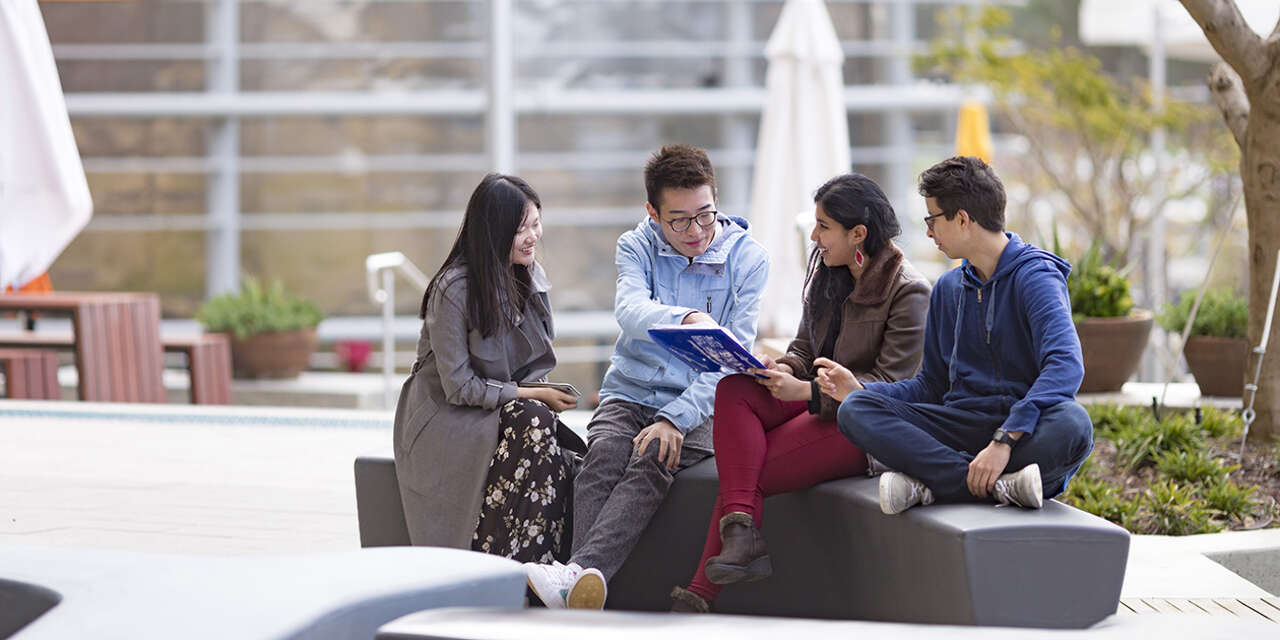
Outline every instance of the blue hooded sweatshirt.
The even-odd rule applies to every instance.
[[[1066,282],[1071,265],[1058,256],[1022,241],[1016,234],[1006,233],[1009,240],[991,277],[983,283],[967,260],[942,276],[933,288],[926,324],[922,369],[909,381],[866,384],[867,390],[909,402],[937,404],[994,415],[1005,415],[1004,430],[1033,433],[1043,411],[1059,403],[1073,400],[1083,377],[1082,352],[1073,322]]]

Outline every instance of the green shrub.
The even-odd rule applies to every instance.
[[[1233,289],[1227,288],[1219,288],[1206,291],[1191,328],[1190,336],[1208,336],[1230,338],[1247,338],[1249,315],[1248,301]],[[1158,319],[1160,325],[1167,331],[1180,334],[1183,330],[1195,300],[1197,291],[1184,291],[1176,304],[1165,304]]]
[[[278,279],[265,288],[255,278],[245,278],[240,295],[226,294],[214,298],[204,303],[196,314],[196,319],[210,332],[231,332],[236,338],[243,339],[262,333],[313,328],[323,319],[323,315],[311,301],[286,293],[282,284]]]
[[[1143,512],[1140,517],[1140,527],[1144,532],[1168,535],[1187,535],[1222,531],[1223,525],[1213,519],[1212,514],[1204,500],[1197,496],[1193,490],[1170,481],[1163,481],[1153,484],[1144,497],[1142,502]]]
[[[1151,420],[1149,410],[1141,407],[1105,404],[1088,405],[1087,410],[1090,415],[1096,436],[1113,439],[1116,433]]]
[[[1127,529],[1132,529],[1141,505],[1140,501],[1125,497],[1118,485],[1099,478],[1090,477],[1079,472],[1072,480],[1067,491],[1060,499],[1065,503],[1113,522]]]
[[[1225,410],[1214,407],[1207,407],[1203,410],[1201,428],[1208,436],[1215,438],[1223,438],[1238,439],[1243,433],[1243,420],[1239,412]]]
[[[1103,263],[1096,243],[1086,253],[1072,268],[1067,282],[1072,310],[1075,317],[1121,317],[1128,316],[1134,306],[1130,293],[1130,283],[1126,276],[1112,265]]]
[[[1241,521],[1252,511],[1256,501],[1251,497],[1257,489],[1253,487],[1242,487],[1238,485],[1228,477],[1222,476],[1212,481],[1207,483],[1201,488],[1200,493],[1208,507],[1225,517],[1229,517]]]
[[[1187,483],[1202,484],[1222,479],[1237,467],[1224,465],[1221,461],[1210,456],[1208,452],[1203,450],[1163,451],[1154,456],[1155,468],[1162,474],[1170,478]]]
[[[1118,429],[1112,438],[1116,445],[1118,462],[1127,470],[1154,462],[1157,456],[1164,452],[1197,451],[1205,448],[1204,435],[1200,428],[1187,415],[1178,413],[1167,416],[1159,422],[1148,420]]]

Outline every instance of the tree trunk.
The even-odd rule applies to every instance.
[[[1250,319],[1250,344],[1256,346],[1261,341],[1269,308],[1271,283],[1277,268],[1277,252],[1280,248],[1280,21],[1265,38],[1250,28],[1233,0],[1180,0],[1224,62],[1216,66],[1210,76],[1209,87],[1229,129],[1241,149],[1240,172],[1243,184],[1248,225],[1250,262],[1249,287]],[[1266,349],[1254,405],[1257,415],[1250,432],[1250,440],[1269,443],[1280,431],[1280,335],[1273,326]],[[1257,356],[1252,355],[1244,382],[1252,383]]]
[[[1279,58],[1274,56],[1271,71],[1264,77],[1244,84],[1251,106],[1240,162],[1248,224],[1251,275],[1249,279],[1250,325],[1250,344],[1258,345],[1264,333],[1272,280],[1276,269],[1277,252],[1280,248],[1280,94]],[[1258,415],[1250,431],[1250,440],[1269,443],[1280,431],[1280,326],[1280,316],[1274,322],[1263,362],[1255,406]],[[1247,368],[1246,381],[1251,383],[1256,360],[1255,355]]]

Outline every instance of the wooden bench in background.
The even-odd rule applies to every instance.
[[[71,333],[52,344],[43,343],[42,332],[19,332],[14,336],[0,336],[0,347],[69,349],[73,351],[78,374],[78,395],[81,400],[97,402],[165,402],[166,396],[162,381],[163,356],[159,338],[160,310],[158,296],[147,293],[92,292],[60,292],[0,295],[0,312],[34,312],[50,316],[70,316]]]
[[[28,349],[0,348],[0,370],[5,376],[5,397],[12,399],[60,400],[60,388],[57,378],[58,359],[55,351],[40,349]]]
[[[185,354],[189,373],[192,404],[231,404],[231,381],[232,373],[229,341],[226,335],[214,333],[162,339],[163,350],[167,352],[179,352]]]

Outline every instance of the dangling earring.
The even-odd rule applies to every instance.
[[[865,255],[861,252],[860,248],[855,250],[854,259],[855,264],[859,267],[863,266],[865,259]]]

